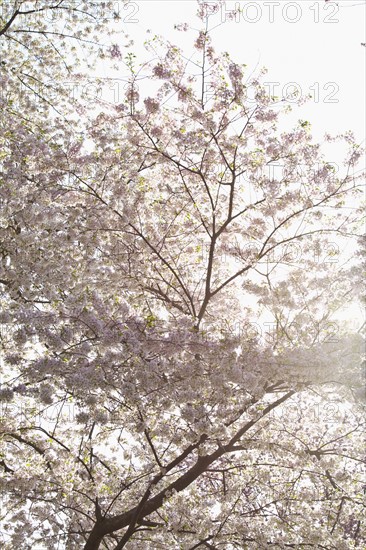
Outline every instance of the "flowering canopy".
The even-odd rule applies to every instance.
[[[152,60],[139,71],[120,45],[112,44],[99,51],[130,70],[125,100],[115,106],[81,103],[60,90],[69,39],[66,26],[58,48],[43,41],[64,19],[51,23],[37,17],[24,29],[18,19],[23,3],[15,0],[12,15],[2,22],[1,121],[0,231],[3,371],[1,433],[4,548],[167,549],[356,548],[366,541],[362,520],[364,484],[363,473],[362,336],[336,324],[333,315],[344,303],[358,300],[361,283],[360,211],[357,207],[362,175],[356,168],[362,152],[351,132],[337,138],[347,144],[346,158],[338,173],[313,141],[306,121],[289,131],[279,131],[278,121],[287,101],[270,97],[258,76],[248,77],[245,67],[216,52],[210,38],[208,10],[201,3],[199,13],[203,26],[195,40],[192,61],[176,46],[156,37],[145,43]],[[93,50],[103,23],[85,25],[85,13],[95,3],[60,1],[53,8],[71,15],[70,29]],[[36,79],[43,84],[51,76],[58,93],[50,98],[48,87],[19,94],[19,80],[26,88]],[[325,261],[333,253],[335,238],[349,252],[342,263]],[[39,14],[43,2],[29,2]],[[155,95],[144,84],[156,85]],[[66,67],[75,77],[76,66]]]

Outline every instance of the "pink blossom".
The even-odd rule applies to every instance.
[[[120,48],[117,44],[113,44],[109,49],[109,53],[112,59],[122,59],[122,54]]]
[[[158,101],[155,99],[149,97],[143,100],[148,114],[157,113],[155,112],[159,111],[160,106],[159,101]]]

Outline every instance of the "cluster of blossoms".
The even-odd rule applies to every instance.
[[[114,44],[110,47],[109,52],[111,58],[116,59],[122,59],[122,53],[119,46],[116,44]]]
[[[159,101],[153,98],[147,97],[149,98],[144,99],[144,104],[146,108],[146,112],[149,114],[153,114],[159,111],[160,106]]]

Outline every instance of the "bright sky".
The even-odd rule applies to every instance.
[[[290,1],[284,0],[246,0],[236,1],[230,0],[210,18],[211,26],[224,22],[214,32],[214,45],[218,51],[228,51],[236,62],[248,64],[248,75],[264,66],[269,70],[263,82],[274,83],[274,95],[281,96],[288,83],[296,83],[302,95],[313,94],[314,98],[303,107],[301,112],[296,109],[294,120],[301,118],[311,121],[313,136],[320,141],[325,131],[336,134],[351,129],[360,143],[365,137],[365,58],[366,48],[360,45],[365,42],[366,0],[315,1],[311,0]],[[187,47],[187,53],[192,52],[192,33],[182,33],[174,30],[174,23],[187,22],[193,27],[198,27],[200,22],[195,16],[197,5],[196,0],[175,0],[171,1],[139,0],[124,7],[117,2],[122,20],[120,24],[135,42],[133,49],[135,53],[141,52],[143,43],[149,36],[145,30],[151,29],[152,34],[160,34],[171,41]],[[243,11],[236,21],[230,21],[226,14],[238,4]]]

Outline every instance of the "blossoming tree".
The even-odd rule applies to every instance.
[[[3,548],[165,549],[360,548],[366,539],[362,518],[364,512],[362,335],[336,322],[336,312],[346,302],[357,301],[362,284],[359,272],[361,227],[359,201],[362,174],[357,167],[361,152],[351,132],[337,138],[347,145],[346,159],[338,172],[312,140],[308,122],[302,120],[290,131],[279,131],[278,118],[287,107],[286,98],[270,98],[258,75],[250,78],[243,67],[215,51],[211,41],[208,7],[201,3],[199,10],[202,28],[195,40],[193,56],[155,36],[145,44],[152,60],[141,68],[117,44],[108,49],[112,60],[129,68],[129,84],[124,101],[113,107],[94,103],[90,109],[61,93],[52,99],[34,92],[14,95],[16,79],[29,63],[32,80],[46,78],[45,55],[57,88],[66,57],[42,43],[52,25],[38,19],[22,29],[14,16],[4,20],[0,38],[12,44],[2,65],[1,180],[1,304],[2,388],[1,443]],[[77,14],[72,3],[60,1],[54,7],[77,17],[93,3],[82,3]],[[91,30],[76,18],[77,39],[87,40]],[[61,52],[70,44],[63,36]],[[82,133],[74,128],[79,117]]]

